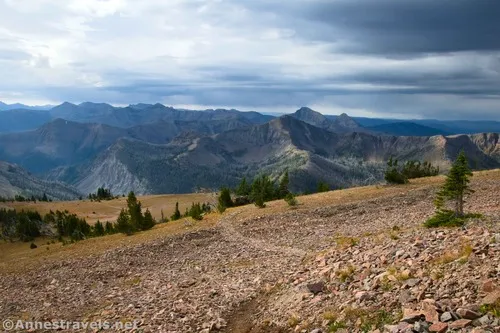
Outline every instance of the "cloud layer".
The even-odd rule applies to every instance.
[[[356,115],[414,118],[469,119],[500,119],[500,2],[493,0],[291,0],[287,1],[265,0],[152,0],[144,1],[122,0],[0,0],[0,72],[4,74],[0,84],[0,100],[33,103],[72,101],[101,101],[117,104],[152,102],[195,107],[233,107],[263,111],[292,111],[304,104],[325,113],[345,112]]]

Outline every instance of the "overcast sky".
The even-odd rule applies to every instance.
[[[247,110],[289,112],[306,105],[323,113],[406,118],[473,119],[500,119],[500,0],[162,0],[0,0],[0,101],[34,104],[92,101],[121,105],[142,102],[197,108],[231,107]]]

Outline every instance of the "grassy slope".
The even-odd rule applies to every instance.
[[[10,243],[0,242],[0,273],[14,272],[27,269],[40,263],[60,260],[69,257],[87,256],[100,253],[113,248],[139,244],[198,229],[212,228],[216,223],[221,215],[214,213],[206,217],[203,221],[195,222],[185,219],[165,224],[158,225],[150,231],[139,233],[132,236],[126,236],[120,234],[90,239],[66,246],[59,244],[42,245],[48,240],[39,239],[35,242],[39,247],[31,251],[27,243]],[[427,187],[439,186],[445,180],[442,176],[412,180],[411,184],[400,186],[368,186],[298,197],[299,205],[296,209],[309,209],[317,207],[355,202],[406,192]],[[96,203],[84,202],[52,203],[52,208],[49,203],[36,204],[39,209],[66,209],[85,215],[90,210],[96,211],[96,215],[117,214],[125,202],[124,198],[115,201]],[[182,207],[194,201],[207,201],[210,195],[202,194],[188,194],[190,195],[146,196],[140,198],[144,207],[150,207],[157,217],[162,206],[167,216],[167,207],[172,207],[178,199]],[[249,217],[271,215],[286,211],[290,209],[284,201],[280,200],[267,203],[266,209],[259,209],[252,205],[230,209],[225,214],[238,211],[240,219]],[[474,173],[476,179],[500,179],[500,170],[493,170]],[[30,204],[15,203],[16,208],[28,208]],[[172,212],[168,210],[168,215]]]
[[[54,211],[58,210],[62,211],[66,210],[86,219],[89,224],[94,224],[97,220],[104,221],[116,221],[121,209],[126,207],[126,198],[120,198],[115,200],[96,202],[90,202],[89,200],[81,201],[41,202],[34,203],[18,202],[3,204],[6,206],[20,210],[35,210],[42,214],[47,214],[50,210]],[[165,217],[169,217],[173,214],[176,202],[179,202],[179,208],[182,214],[186,208],[190,207],[192,202],[208,202],[215,203],[216,198],[215,194],[210,194],[197,193],[193,194],[186,194],[180,195],[176,194],[162,195],[151,195],[138,197],[144,210],[148,208],[156,219],[161,218],[161,210],[163,210]]]

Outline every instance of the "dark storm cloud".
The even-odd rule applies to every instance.
[[[343,51],[393,55],[404,54],[433,53],[467,51],[485,51],[500,50],[500,1],[493,0],[350,0],[291,1],[287,3],[280,3],[282,10],[278,10],[278,4],[274,2],[268,3],[256,2],[254,9],[272,11],[280,14],[288,26],[295,27],[296,33],[307,40],[325,41],[339,43]]]
[[[20,96],[51,101],[101,101],[119,104],[140,102],[191,105],[222,106],[273,110],[279,108],[291,111],[303,105],[317,106],[319,111],[333,113],[345,112],[359,115],[444,118],[448,117],[500,119],[500,0],[276,0],[174,1],[150,0],[142,2],[129,0],[52,2],[48,10],[36,0],[0,2],[0,72],[10,79],[0,82],[0,100],[5,96]]]

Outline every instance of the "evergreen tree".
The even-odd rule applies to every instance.
[[[249,195],[251,191],[251,187],[247,182],[247,180],[245,176],[241,181],[237,189],[236,190],[236,194],[240,196],[247,196]]]
[[[174,214],[171,216],[171,220],[173,221],[178,220],[181,218],[181,214],[179,210],[179,204],[180,203],[176,202]]]
[[[40,201],[48,202],[48,199],[46,193],[43,193],[42,200]]]
[[[93,228],[93,232],[94,236],[103,236],[105,234],[105,230],[103,224],[98,220],[95,224]]]
[[[330,189],[329,185],[325,182],[320,180],[317,186],[317,192],[321,193],[322,192],[328,192]]]
[[[428,220],[426,221],[425,226],[429,227],[448,226],[459,226],[465,223],[466,218],[473,217],[477,217],[477,214],[464,214],[464,200],[465,196],[474,192],[469,186],[471,176],[473,175],[471,169],[469,168],[467,159],[464,151],[461,151],[449,172],[444,183],[435,200],[436,214]],[[452,202],[454,208],[451,210],[446,208],[446,202]]]
[[[40,236],[40,231],[36,221],[30,219],[26,213],[22,212],[18,214],[17,218],[16,231],[17,235],[21,240],[25,242],[33,240],[36,237]]]
[[[262,175],[255,178],[252,184],[252,191],[251,196],[254,201],[260,200],[258,201],[268,201],[272,200],[276,198],[275,196],[277,192],[274,184],[267,175]]]
[[[134,232],[133,227],[130,220],[130,216],[129,215],[125,209],[122,209],[117,220],[116,225],[116,230],[119,232],[124,233],[128,235],[130,235]]]
[[[471,169],[469,168],[467,159],[464,151],[462,150],[453,164],[446,178],[444,186],[438,194],[437,206],[438,209],[444,206],[440,203],[444,203],[447,200],[454,202],[454,211],[456,217],[464,217],[464,196],[473,192],[469,187],[470,177],[473,175]]]
[[[398,165],[398,159],[394,160],[392,156],[391,156],[387,164],[387,168],[384,175],[384,178],[388,184],[406,184],[408,181],[407,177],[401,172],[400,171]]]
[[[156,223],[156,222],[152,216],[151,211],[150,213],[149,209],[146,209],[145,214],[144,212],[144,217],[143,230],[147,230],[153,228]]]
[[[220,211],[223,207],[224,210],[233,206],[233,201],[232,201],[229,188],[225,187],[221,188],[219,197],[218,198],[218,205],[221,209],[218,210]]]
[[[202,220],[203,218],[202,214],[203,212],[200,204],[198,202],[197,204],[193,203],[189,211],[189,216],[196,220]]]
[[[114,225],[111,222],[107,221],[105,225],[105,233],[108,234],[113,234],[115,231]]]
[[[288,188],[289,182],[289,175],[287,170],[284,174],[280,181],[280,185],[279,183],[277,198],[282,199],[284,199],[290,192]]]
[[[284,199],[286,203],[290,206],[297,206],[298,202],[296,198],[292,193],[288,193],[285,197]]]
[[[144,230],[144,217],[142,213],[142,209],[141,204],[137,199],[133,191],[131,191],[128,195],[127,201],[128,213],[130,217],[130,222],[134,230]]]

